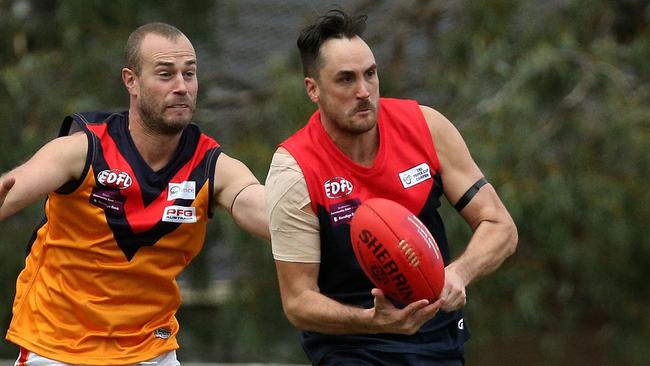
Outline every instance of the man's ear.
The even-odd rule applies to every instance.
[[[137,79],[134,71],[126,67],[122,69],[122,79],[125,86],[130,95],[136,95],[138,94],[137,85]]]
[[[305,77],[304,82],[307,94],[312,101],[312,102],[317,103],[319,102],[319,90],[315,79],[310,77]]]

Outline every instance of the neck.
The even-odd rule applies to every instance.
[[[167,165],[170,161],[179,143],[182,132],[174,135],[164,135],[155,132],[150,129],[143,123],[141,118],[137,112],[131,110],[129,113],[129,131],[132,139],[139,153],[153,171],[158,171]]]
[[[359,165],[366,167],[371,167],[375,160],[379,147],[379,132],[377,124],[371,130],[361,133],[350,133],[332,127],[330,124],[322,122],[326,131],[334,143],[344,155]]]

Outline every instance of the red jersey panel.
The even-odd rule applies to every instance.
[[[322,126],[319,112],[314,113],[305,127],[281,144],[297,161],[305,177],[313,210],[319,218],[321,243],[321,259],[318,283],[320,291],[329,297],[346,304],[368,308],[373,307],[372,284],[360,268],[352,248],[349,223],[357,207],[365,200],[376,197],[387,198],[400,203],[416,215],[428,227],[440,247],[445,263],[449,263],[449,251],[443,223],[437,211],[442,193],[440,166],[432,137],[422,111],[416,101],[380,98],[378,115],[379,146],[376,158],[371,167],[360,166],[346,156],[338,149]],[[351,344],[397,352],[408,351],[412,353],[450,355],[457,351],[462,342],[458,343],[433,345],[423,341],[428,335],[447,327],[455,327],[455,321],[462,317],[460,312],[441,314],[423,326],[416,337],[397,335],[332,336],[311,332],[303,332],[303,345],[313,362],[320,359],[327,351]]]

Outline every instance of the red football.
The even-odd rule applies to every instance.
[[[363,270],[377,288],[382,289],[387,296],[406,304],[422,299],[426,299],[432,302],[438,298],[444,284],[444,261],[435,240],[423,223],[405,207],[391,200],[379,198],[365,200],[357,209],[351,221],[350,232],[354,253]]]

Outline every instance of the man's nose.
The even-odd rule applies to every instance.
[[[183,73],[178,73],[175,78],[174,80],[175,80],[174,88],[173,92],[179,94],[187,94],[188,92],[187,82],[184,77]]]
[[[365,80],[361,80],[363,81],[360,81],[356,91],[356,97],[359,99],[368,99],[370,95],[369,89],[367,84],[366,84]]]

